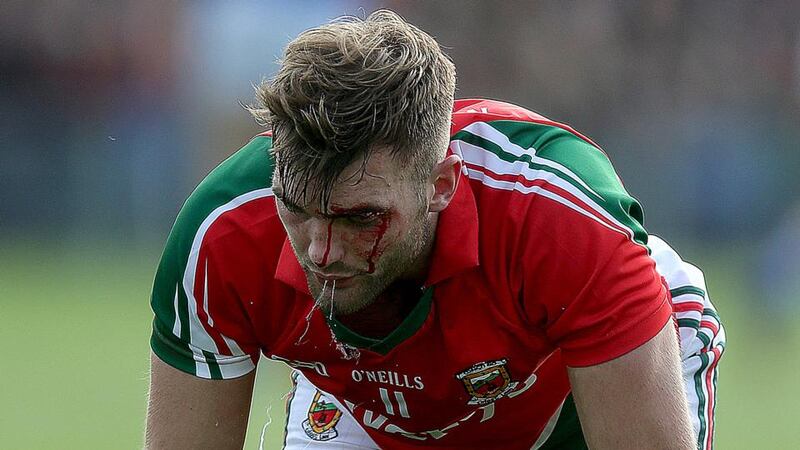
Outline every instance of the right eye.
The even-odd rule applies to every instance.
[[[299,214],[303,213],[303,210],[293,205],[289,204],[283,203],[285,209],[291,213],[295,214]]]
[[[347,216],[347,220],[351,223],[357,226],[362,227],[368,227],[377,223],[378,220],[381,216],[381,214],[374,212],[369,212]]]
[[[305,211],[293,204],[285,201],[281,196],[275,196],[278,202],[281,207],[291,214],[296,215],[301,215],[305,214]]]

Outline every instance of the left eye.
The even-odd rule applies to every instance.
[[[379,213],[363,213],[365,214],[352,215],[347,217],[348,221],[356,225],[365,226],[370,225],[376,222],[379,217]]]

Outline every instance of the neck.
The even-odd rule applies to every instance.
[[[416,284],[404,282],[396,282],[384,291],[373,303],[354,313],[336,317],[339,321],[353,331],[363,336],[375,339],[383,339],[398,327],[418,303],[422,292]]]

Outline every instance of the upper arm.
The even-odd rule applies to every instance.
[[[657,432],[666,430],[674,440],[674,433],[684,435],[683,429],[657,428],[665,408],[670,408],[669,426],[686,426],[686,402],[681,380],[675,328],[670,318],[672,312],[667,288],[649,253],[642,211],[637,201],[626,191],[605,154],[594,146],[562,130],[552,128],[536,133],[519,124],[496,124],[513,134],[509,137],[523,148],[536,148],[522,174],[537,182],[540,189],[527,197],[531,201],[524,225],[525,233],[521,243],[527,255],[520,267],[523,299],[527,315],[561,353],[569,369],[576,401],[590,443],[597,448],[653,448]],[[666,441],[666,446],[672,448],[675,441]]]
[[[642,224],[642,211],[637,201],[625,190],[606,155],[594,145],[556,126],[529,122],[500,120],[486,123],[473,123],[454,136],[457,148],[472,166],[486,167],[505,178],[516,177],[512,193],[503,197],[508,203],[510,233],[504,230],[502,238],[512,260],[521,262],[498,276],[508,276],[512,287],[519,295],[526,318],[556,347],[560,348],[565,361],[572,366],[596,365],[622,355],[653,337],[669,318],[671,312],[666,289],[646,248],[647,236]],[[503,271],[505,260],[498,258],[497,271]]]
[[[264,179],[269,138],[256,138],[218,167],[203,181],[184,204],[167,241],[155,278],[151,300],[154,316],[151,340],[152,356],[151,379],[147,426],[147,446],[155,448],[215,448],[240,447],[243,440],[253,382],[261,344],[250,321],[249,311],[243,307],[243,298],[254,299],[259,287],[257,278],[247,277],[247,267],[255,267],[245,256],[256,253],[247,247],[248,219],[252,217],[245,208],[254,208],[270,194]]]
[[[151,358],[151,372],[145,445],[149,449],[181,449],[206,448],[225,449],[242,448],[244,441],[255,372],[230,380],[206,380],[183,372],[168,365],[152,353]]]
[[[574,397],[584,434],[590,447],[596,449],[633,449],[648,448],[695,449],[687,411],[687,403],[682,382],[676,333],[673,323],[669,321],[655,337],[638,348],[616,359],[594,366],[568,369]]]

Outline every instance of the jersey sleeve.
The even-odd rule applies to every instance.
[[[222,245],[219,230],[225,228],[225,214],[241,201],[242,197],[253,196],[264,190],[270,174],[264,169],[250,170],[249,164],[257,168],[261,153],[266,153],[271,140],[267,137],[258,137],[211,172],[186,201],[171,231],[156,273],[151,299],[151,305],[154,315],[151,343],[152,350],[164,362],[182,371],[205,379],[228,379],[245,375],[254,369],[259,357],[259,345],[235,287],[231,284],[230,274],[235,263]]]
[[[541,183],[536,207],[529,208],[530,237],[527,244],[532,257],[526,259],[523,293],[526,310],[539,314],[546,336],[561,350],[565,364],[576,367],[601,364],[625,354],[653,338],[669,320],[671,315],[669,293],[650,256],[640,204],[626,192],[606,155],[592,143],[562,129],[553,127],[527,134],[524,127],[507,127],[512,138],[536,152],[531,158],[546,175]]]
[[[658,270],[666,280],[672,297],[672,309],[678,325],[685,391],[687,395],[688,409],[698,444],[697,448],[701,450],[711,449],[713,444],[718,368],[718,363],[724,355],[726,344],[725,329],[706,289],[705,278],[701,270],[689,262],[682,260],[675,250],[657,236],[650,236],[648,242]]]
[[[600,250],[587,248],[598,253],[582,260],[577,252],[564,264],[572,264],[571,268],[565,268],[562,275],[564,280],[574,280],[574,284],[567,289],[567,295],[555,295],[544,301],[548,316],[547,335],[562,351],[563,359],[568,366],[578,367],[600,364],[624,355],[653,338],[670,319],[671,311],[668,293],[645,250],[629,242],[617,242],[616,248],[611,242],[601,242],[613,248]]]

